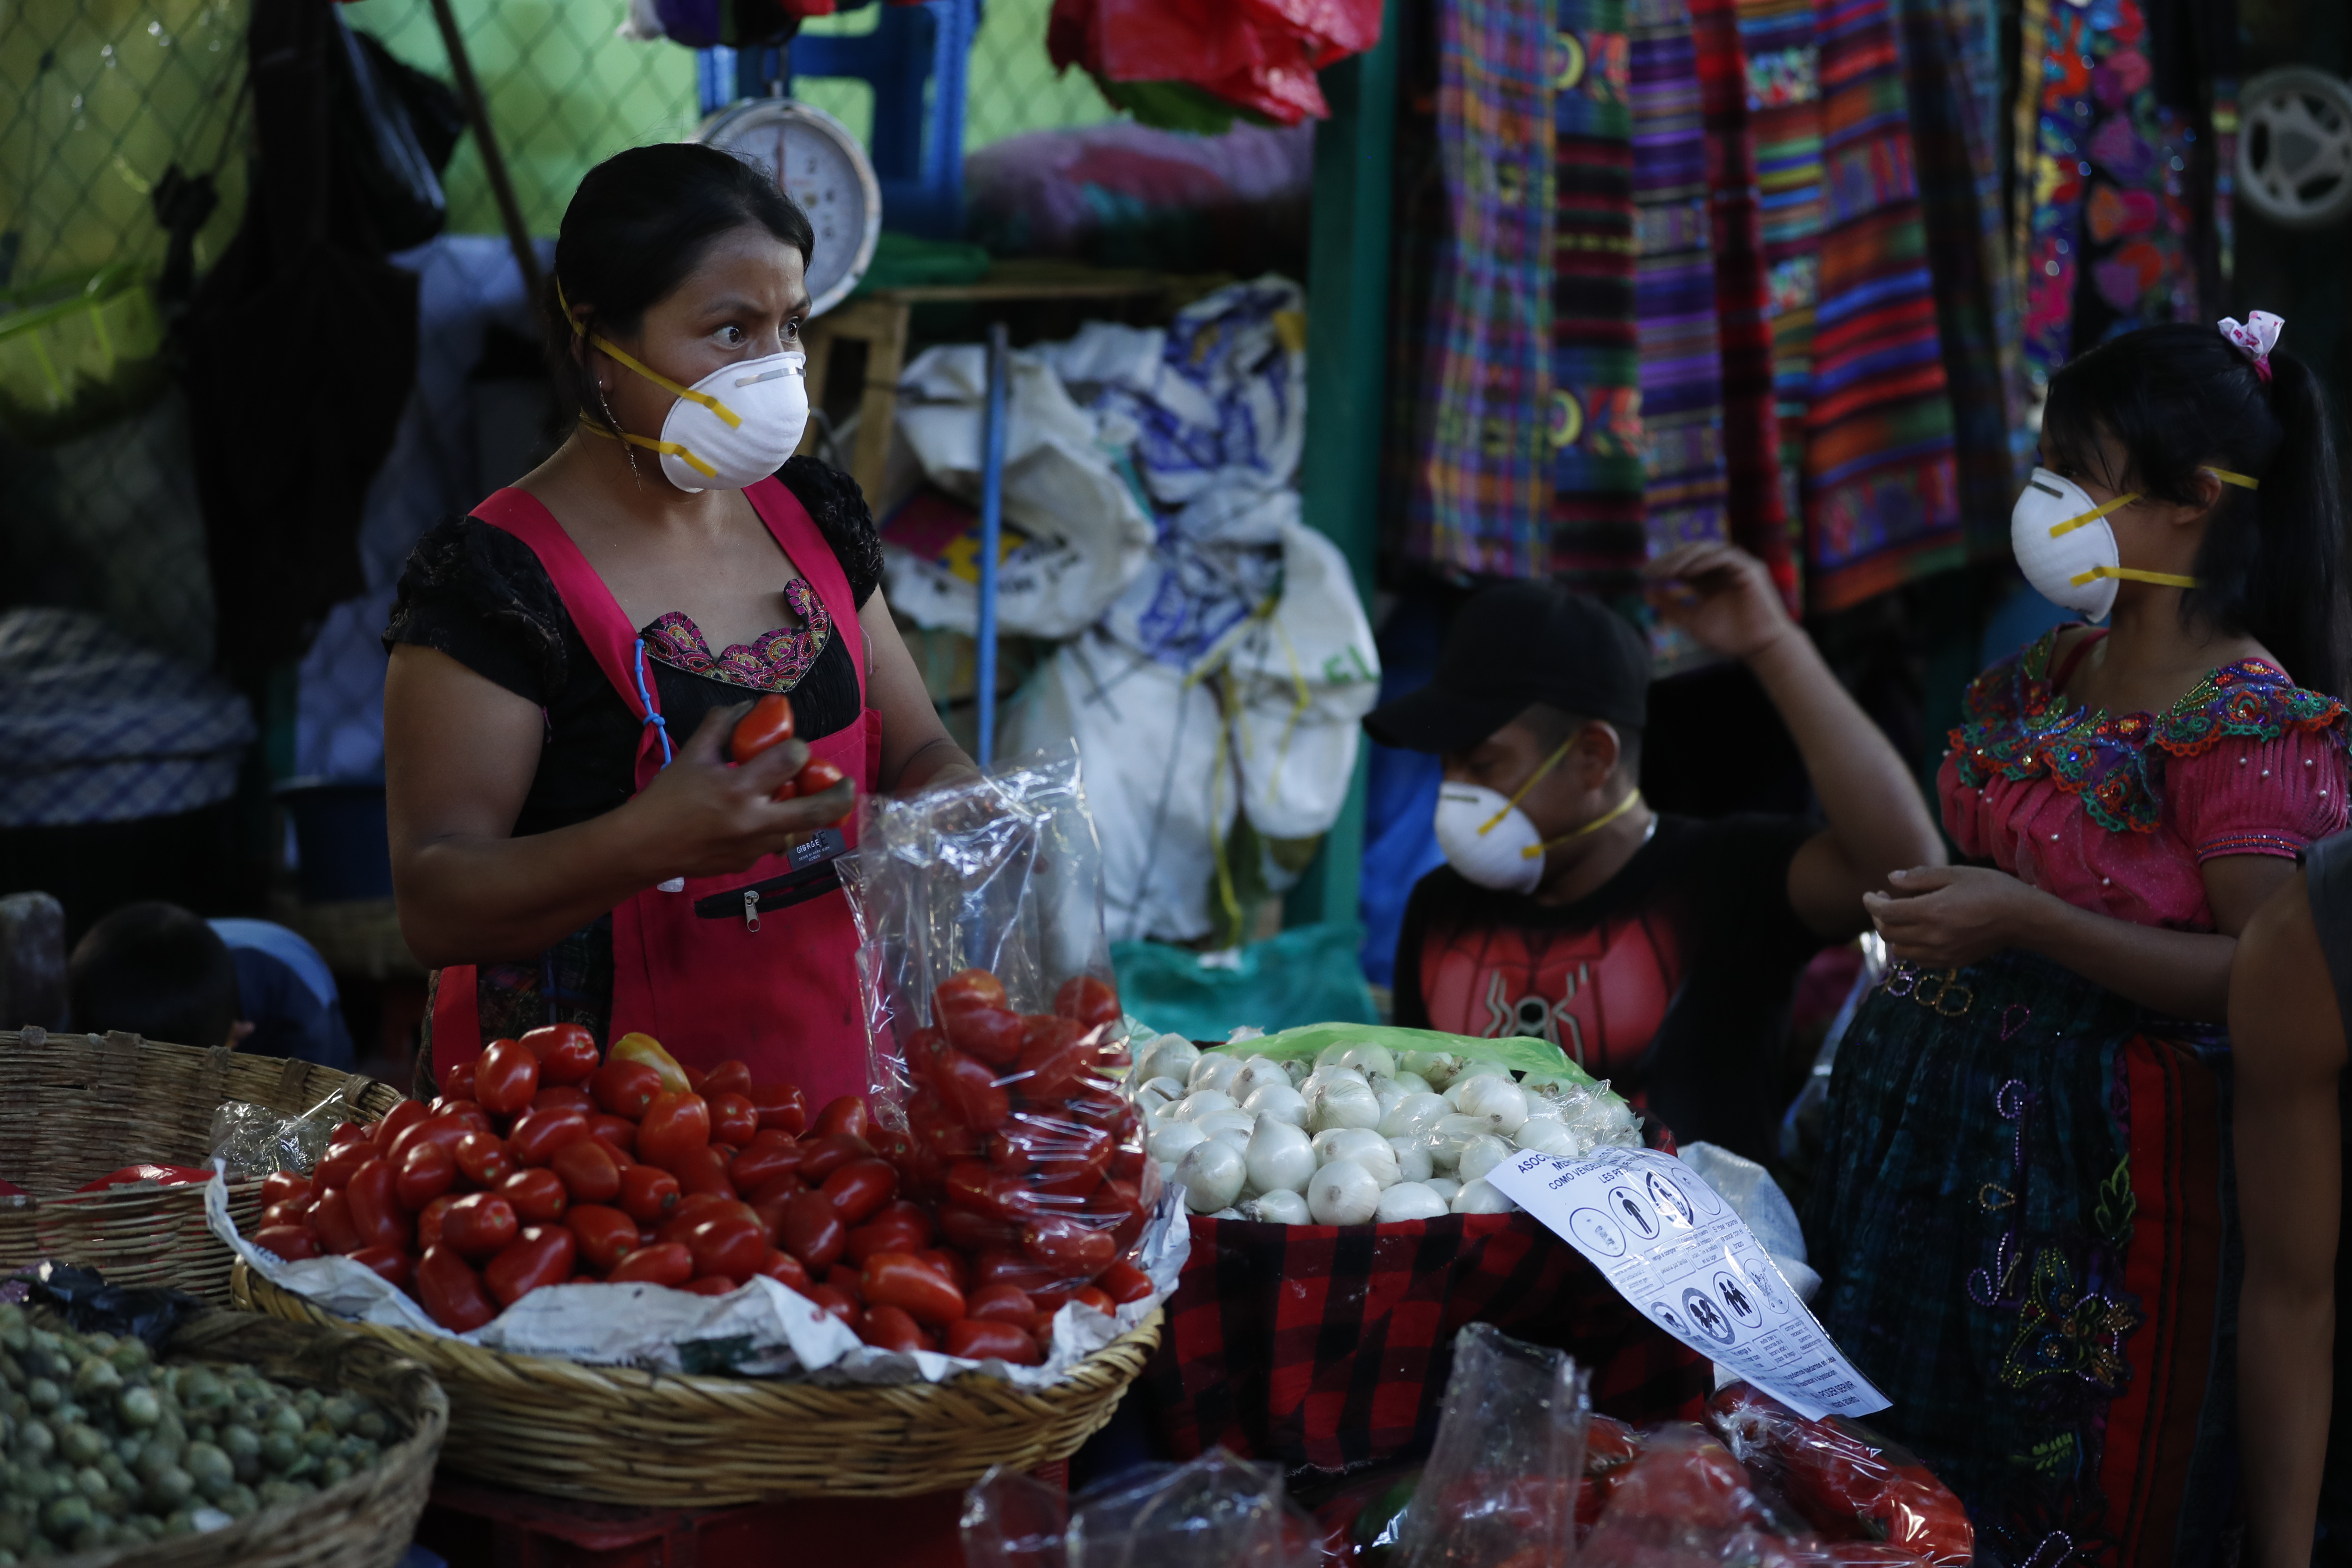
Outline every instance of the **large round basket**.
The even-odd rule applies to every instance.
[[[80,1035],[0,1031],[0,1176],[35,1195],[0,1199],[0,1265],[25,1265],[46,1258],[97,1268],[111,1284],[171,1286],[226,1305],[232,1253],[206,1229],[202,1185],[127,1187],[81,1194],[79,1185],[134,1163],[206,1165],[214,1111],[226,1100],[250,1100],[288,1115],[308,1110],[342,1086],[359,1121],[379,1120],[403,1097],[391,1087],[303,1062],[149,1042],[129,1034]],[[228,1205],[242,1231],[258,1223],[260,1183],[231,1184]]]
[[[405,1436],[387,1444],[377,1464],[331,1488],[293,1503],[265,1509],[212,1532],[139,1547],[58,1558],[59,1568],[388,1568],[404,1558],[423,1510],[447,1424],[447,1401],[427,1370],[375,1342],[246,1313],[210,1310],[184,1324],[163,1352],[166,1362],[247,1363],[276,1382],[367,1395],[404,1428]]]
[[[450,1431],[443,1459],[451,1468],[523,1489],[624,1506],[708,1507],[808,1495],[895,1497],[965,1488],[993,1465],[1030,1470],[1072,1455],[1109,1416],[1159,1342],[1159,1313],[1084,1361],[1060,1384],[1030,1390],[976,1374],[940,1384],[835,1388],[797,1382],[660,1373],[500,1352],[439,1337],[339,1319],[238,1264],[233,1281],[238,1301],[272,1314],[379,1338],[431,1368],[450,1397]]]

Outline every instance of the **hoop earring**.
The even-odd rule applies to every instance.
[[[643,489],[643,479],[634,458],[634,450],[628,442],[622,438],[622,429],[610,408],[605,388],[600,381],[598,384],[599,403],[604,412],[607,426],[614,433],[631,471],[637,488]]]

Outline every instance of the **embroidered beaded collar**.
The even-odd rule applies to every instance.
[[[2059,628],[1979,675],[1964,696],[1964,723],[1949,731],[1958,780],[1979,788],[1995,773],[2015,782],[2045,773],[2059,788],[2078,796],[2091,820],[2111,831],[2150,832],[2161,821],[2163,758],[2200,755],[2229,737],[2272,742],[2292,729],[2307,732],[2335,727],[2339,743],[2345,742],[2344,704],[2330,696],[2295,687],[2283,670],[2263,660],[2248,659],[2216,668],[2165,712],[2116,715],[2090,710],[2056,690],[2048,676]]]
[[[799,626],[779,627],[761,635],[750,645],[732,645],[713,655],[698,626],[682,612],[667,612],[644,629],[647,655],[673,668],[728,684],[767,692],[792,691],[811,669],[828,639],[832,623],[823,602],[803,578],[794,578],[783,590],[788,605],[803,619]]]

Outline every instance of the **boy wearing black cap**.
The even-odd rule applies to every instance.
[[[1654,1112],[1684,1142],[1705,1140],[1763,1160],[1780,1109],[1773,1085],[1795,977],[1821,946],[1868,929],[1861,895],[1884,887],[1887,871],[1943,863],[1942,844],[1918,790],[1895,749],[1838,683],[1783,605],[1761,563],[1726,544],[1683,545],[1650,564],[1651,597],[1662,618],[1712,652],[1746,661],[1790,728],[1828,822],[1750,815],[1709,821],[1659,816],[1643,801],[1637,783],[1650,660],[1641,635],[1594,600],[1546,584],[1511,584],[1478,594],[1454,619],[1432,683],[1367,715],[1366,727],[1380,743],[1444,756],[1435,831],[1448,862],[1417,885],[1403,920],[1395,967],[1396,1023],[1477,1037],[1540,1036]]]

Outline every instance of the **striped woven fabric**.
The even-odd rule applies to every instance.
[[[1637,236],[1635,304],[1643,419],[1646,441],[1646,526],[1649,552],[1654,556],[1683,542],[1726,538],[1727,477],[1722,436],[1722,384],[1700,96],[1686,0],[1627,0],[1630,97]],[[1690,640],[1662,626],[1652,632],[1661,674],[1706,657]]]
[[[1475,574],[1528,577],[1548,571],[1549,454],[1546,424],[1550,380],[1553,133],[1550,79],[1557,55],[1547,0],[1446,0],[1435,8],[1440,54],[1436,136],[1446,218],[1425,311],[1405,541],[1407,555],[1440,568]]]
[[[1806,406],[1810,397],[1818,243],[1821,222],[1822,135],[1814,0],[1735,0],[1755,162],[1768,320],[1769,323],[1784,511],[1793,526],[1801,527]]]
[[[1566,53],[1555,79],[1556,226],[1553,277],[1550,436],[1554,455],[1549,573],[1601,595],[1626,598],[1638,593],[1638,572],[1645,558],[1643,435],[1634,311],[1635,233],[1624,0],[1557,0],[1558,47]]]
[[[1954,457],[1953,423],[1909,138],[1903,79],[1889,0],[1824,0],[1820,42],[1824,206],[1815,311],[1811,395],[1806,416],[1806,510],[1811,576],[1807,603],[1816,611],[1840,608],[1963,560]]]
[[[1731,540],[1765,561],[1793,612],[1800,608],[1795,566],[1796,541],[1780,481],[1778,425],[1773,404],[1772,334],[1766,312],[1766,286],[1754,147],[1746,91],[1746,62],[1739,37],[1736,0],[1689,0],[1693,41],[1704,125],[1724,416],[1723,445],[1727,481],[1727,524]]]
[[[1933,270],[1938,327],[1953,414],[1960,504],[1970,553],[1999,558],[2010,550],[2009,513],[2030,458],[2032,437],[2021,416],[2021,371],[2005,241],[1997,141],[2000,78],[1996,13],[1991,0],[1896,0],[1921,205]]]

